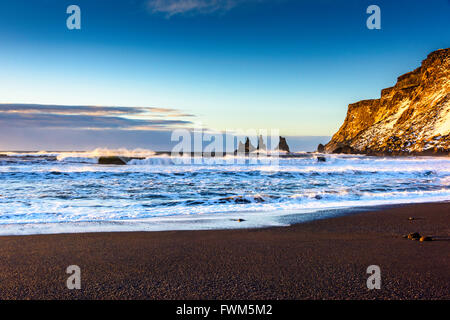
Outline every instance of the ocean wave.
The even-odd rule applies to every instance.
[[[57,160],[61,162],[80,163],[88,163],[97,164],[100,157],[115,157],[138,158],[146,158],[155,155],[155,151],[144,149],[139,149],[129,150],[124,148],[118,149],[97,148],[91,151],[77,152],[62,152],[57,154]]]
[[[175,164],[172,158],[168,156],[162,157],[164,156],[157,156],[153,157],[148,157],[144,159],[131,159],[128,163],[127,161],[127,165],[163,165],[167,166],[170,165],[175,165]]]
[[[31,230],[38,225],[55,223],[84,225],[85,230],[92,230],[97,223],[133,223],[139,220],[150,229],[158,229],[155,219],[194,221],[196,219],[237,216],[249,221],[258,215],[258,225],[264,225],[274,212],[278,215],[301,212],[307,214],[321,210],[359,206],[420,202],[445,201],[450,199],[450,158],[429,158],[425,161],[414,158],[397,158],[381,159],[363,156],[359,157],[334,155],[326,155],[328,161],[319,163],[315,157],[280,158],[277,166],[244,162],[235,164],[233,156],[227,155],[225,163],[195,162],[189,157],[189,164],[176,164],[170,155],[157,154],[149,150],[111,150],[97,149],[89,152],[49,152],[27,153],[34,160],[21,160],[25,153],[16,153],[8,160],[9,156],[2,158],[0,165],[0,225],[21,224],[21,230]],[[98,156],[140,157],[144,159],[132,159],[125,166],[98,165]],[[210,225],[225,226],[228,222],[221,220]],[[59,160],[48,160],[56,154]]]

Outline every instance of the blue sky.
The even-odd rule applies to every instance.
[[[170,131],[173,127],[202,125],[215,130],[236,129],[279,129],[281,134],[290,137],[332,135],[342,123],[349,103],[364,99],[379,97],[381,89],[395,84],[396,77],[417,67],[430,51],[450,46],[450,2],[446,0],[413,1],[317,0],[132,0],[117,1],[97,0],[26,0],[4,1],[0,0],[0,105],[27,104],[75,106],[153,107],[137,117],[131,112],[123,122],[123,115],[111,114],[93,115],[74,111],[72,115],[65,106],[64,112],[30,111],[0,112],[0,135],[8,134],[11,139],[0,141],[0,149],[43,148],[60,148],[65,145],[81,149],[93,147],[88,127],[74,124],[91,122],[98,136],[105,136],[94,143],[114,147],[123,146],[161,147],[161,131]],[[81,9],[81,30],[68,30],[66,26],[66,7],[76,3]],[[381,9],[381,30],[368,30],[366,26],[366,7],[376,3]],[[116,124],[126,122],[123,126],[104,126],[105,115]]]

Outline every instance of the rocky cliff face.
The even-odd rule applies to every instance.
[[[324,151],[330,153],[353,153],[376,154],[449,154],[450,148],[450,48],[435,51],[429,54],[420,67],[399,77],[394,87],[382,89],[380,99],[365,100],[349,105],[346,118],[342,126],[329,143],[325,146]]]

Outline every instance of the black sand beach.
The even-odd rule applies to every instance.
[[[407,205],[316,221],[280,228],[234,230],[69,234],[0,237],[0,299],[450,299],[450,203],[443,203]],[[82,290],[67,290],[65,269],[72,264],[81,266]],[[368,265],[378,265],[381,270],[382,283],[380,290],[368,290],[366,285]],[[434,241],[422,242],[405,239],[401,236],[412,232],[433,236]]]

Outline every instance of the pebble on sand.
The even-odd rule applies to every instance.
[[[416,232],[408,234],[407,238],[413,240],[418,240],[422,237],[421,236],[419,233]]]

